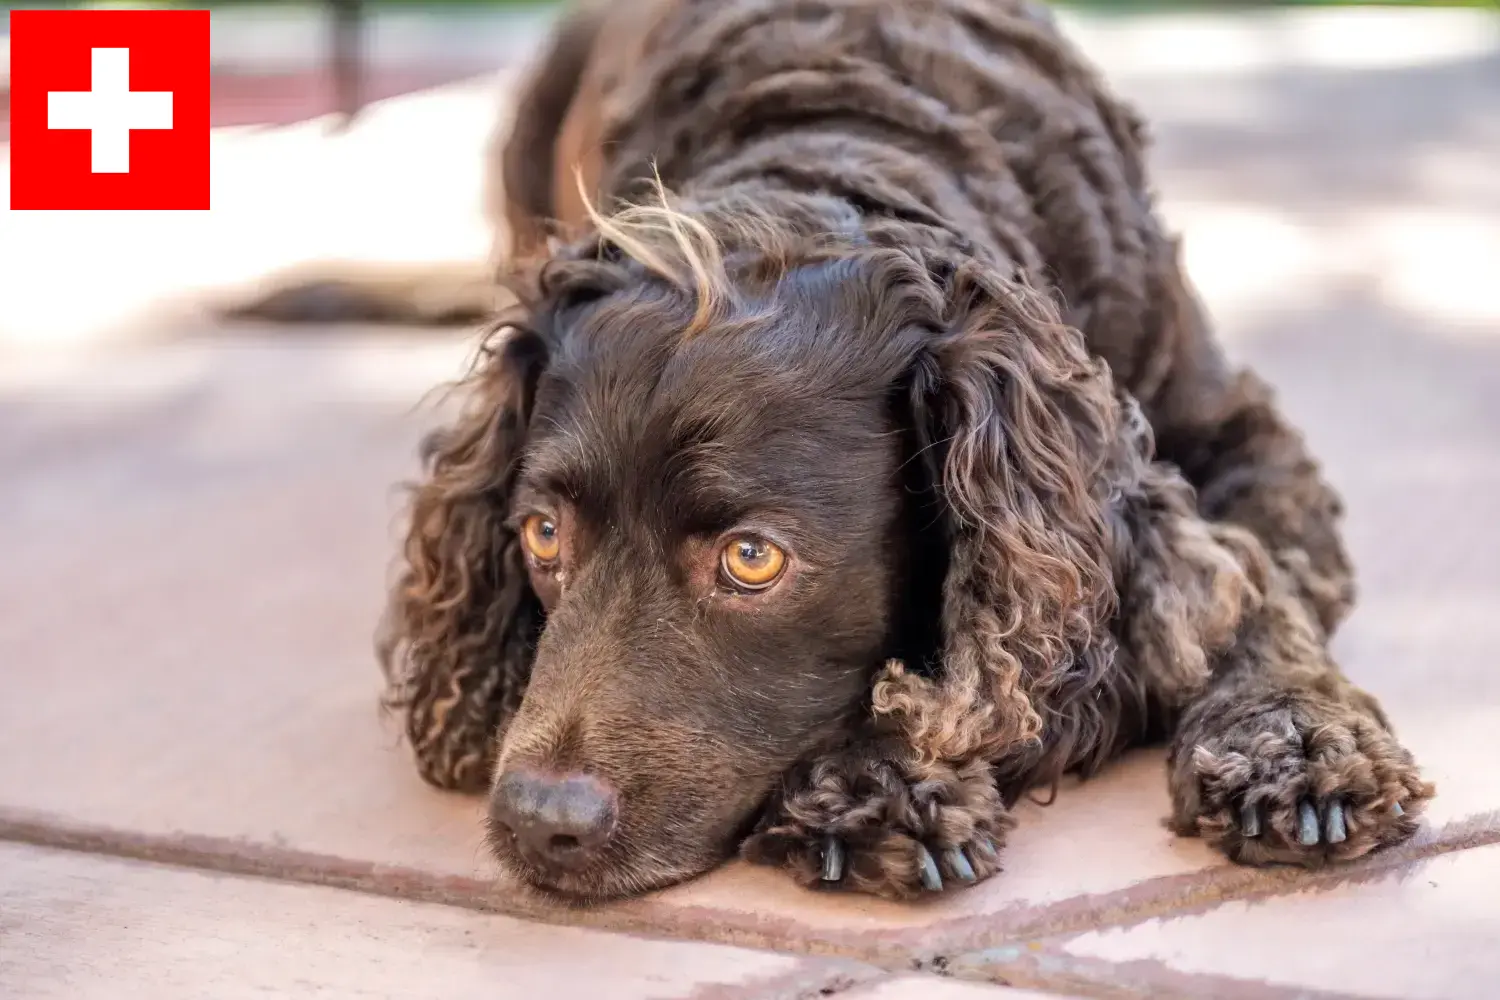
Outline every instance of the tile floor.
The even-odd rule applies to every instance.
[[[479,996],[970,998],[1040,994],[1097,997],[1493,997],[1500,989],[1500,786],[1488,764],[1500,756],[1500,615],[1500,308],[1491,273],[1500,253],[1500,56],[1473,41],[1480,20],[1302,17],[1077,22],[1086,45],[1156,123],[1158,186],[1231,351],[1268,374],[1345,494],[1364,598],[1337,647],[1350,672],[1381,696],[1441,791],[1420,838],[1397,851],[1323,874],[1229,868],[1198,843],[1168,834],[1160,751],[1141,751],[1047,807],[1027,806],[1003,875],[986,885],[921,907],[807,892],[740,864],[652,897],[578,914],[523,903],[493,879],[479,844],[478,803],[422,786],[378,710],[369,640],[415,440],[432,416],[421,396],[463,361],[467,338],[419,331],[210,329],[177,290],[219,287],[307,258],[432,259],[478,252],[477,159],[503,79],[488,78],[387,102],[343,138],[303,125],[217,138],[215,208],[198,219],[115,219],[6,213],[0,246],[0,468],[0,980],[4,997]],[[360,209],[381,194],[388,210],[377,228]]]

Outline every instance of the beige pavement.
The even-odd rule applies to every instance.
[[[430,260],[481,252],[477,159],[502,80],[488,79],[387,103],[349,136],[330,139],[314,125],[217,136],[215,211],[196,217],[113,218],[7,213],[0,225],[0,838],[0,944],[0,997],[730,997],[966,1000],[1040,993],[1104,997],[1494,997],[1500,989],[1500,612],[1500,184],[1500,29],[1480,15],[1375,14],[1075,22],[1086,45],[1156,124],[1158,185],[1231,350],[1271,376],[1347,498],[1363,603],[1337,644],[1350,672],[1381,696],[1440,791],[1416,842],[1349,868],[1315,874],[1230,868],[1198,843],[1168,834],[1161,752],[1140,751],[1090,784],[1065,787],[1052,807],[1026,806],[1002,876],[981,887],[920,907],[808,892],[741,864],[647,899],[576,913],[527,904],[494,879],[480,846],[479,803],[422,786],[378,710],[369,639],[392,546],[399,480],[413,472],[413,443],[433,417],[423,393],[459,369],[470,343],[465,335],[349,328],[314,332],[203,328],[198,295],[312,257]]]

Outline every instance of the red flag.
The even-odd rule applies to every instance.
[[[205,10],[100,10],[20,11],[11,12],[11,209],[208,209],[210,205],[210,13]]]

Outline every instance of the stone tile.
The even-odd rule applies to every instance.
[[[62,373],[55,383],[0,394],[0,464],[7,472],[0,508],[0,540],[8,554],[0,576],[0,656],[16,695],[0,706],[0,805],[151,835],[189,834],[246,840],[441,872],[472,874],[481,867],[474,803],[423,788],[377,709],[378,675],[369,646],[392,546],[393,484],[410,474],[418,422],[403,419],[420,393],[455,370],[459,351],[332,340],[319,345],[179,345]]]
[[[1189,987],[1196,980],[1205,995],[1239,996],[1215,985],[1238,979],[1272,987],[1405,1000],[1487,1000],[1495,995],[1500,969],[1500,845],[1450,854],[1414,864],[1376,880],[1351,882],[1326,891],[1258,901],[1228,903],[1204,914],[1159,920],[1120,930],[1088,933],[1063,945],[1068,955],[1126,965],[1097,967],[1099,973],[1143,986],[1155,981]]]
[[[490,895],[474,802],[424,788],[375,710],[377,679],[368,648],[391,548],[392,482],[410,473],[420,394],[455,371],[464,347],[448,337],[401,338],[361,331],[224,340],[217,339],[76,363],[48,379],[0,368],[0,655],[8,687],[0,706],[0,827],[70,836],[214,863],[275,867],[419,894]],[[1215,83],[1211,129],[1189,100],[1205,92],[1166,72],[1124,81],[1141,95],[1166,152],[1157,187],[1199,199],[1169,204],[1231,349],[1268,374],[1346,495],[1365,596],[1338,643],[1348,669],[1380,695],[1441,788],[1431,816],[1438,825],[1500,808],[1484,762],[1500,751],[1500,698],[1491,664],[1500,587],[1500,535],[1488,513],[1500,507],[1500,344],[1479,325],[1493,305],[1456,295],[1440,273],[1491,258],[1452,249],[1488,245],[1496,212],[1470,211],[1471,244],[1448,239],[1455,189],[1479,206],[1497,205],[1493,170],[1467,178],[1465,151],[1493,141],[1474,127],[1489,92],[1467,61],[1403,74],[1401,100],[1386,100],[1381,75],[1268,67]],[[15,219],[0,239],[0,271],[25,277],[0,306],[0,341],[59,323],[99,324],[90,304],[160,292],[151,282],[207,282],[312,256],[440,259],[484,250],[476,216],[478,153],[493,110],[492,81],[377,107],[346,140],[310,142],[307,130],[218,136],[213,219],[151,220],[150,246],[139,218]],[[866,899],[814,895],[742,865],[597,918],[746,941],[891,954],[1108,920],[1213,868],[1214,854],[1168,835],[1160,752],[1143,751],[1086,786],[1067,785],[1051,808],[1026,805],[1001,878],[936,904],[900,907]],[[1398,166],[1350,185],[1328,159],[1359,142],[1384,145],[1362,162]],[[1349,106],[1386,108],[1368,134],[1358,131]],[[1297,181],[1293,188],[1262,187],[1266,163]],[[397,140],[417,158],[378,155]],[[1347,215],[1316,209],[1333,193]],[[1224,125],[1224,106],[1255,111]],[[78,294],[76,274],[91,274],[90,295]],[[495,905],[517,905],[500,886]]]
[[[1056,993],[1040,993],[975,982],[916,975],[896,977],[839,994],[840,1000],[1042,1000],[1048,998],[1063,1000],[1064,995]]]
[[[447,1000],[529,998],[640,1000],[793,996],[858,981],[876,972],[848,963],[807,959],[709,944],[677,943],[537,924],[450,907],[407,903],[336,890],[222,876],[10,845],[0,845],[0,992],[16,1000],[186,1000],[324,996]]]

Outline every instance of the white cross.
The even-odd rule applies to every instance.
[[[173,120],[173,92],[131,92],[129,88],[129,48],[92,48],[92,91],[48,92],[48,129],[91,131],[92,173],[129,173],[130,133],[131,129],[171,129]]]

